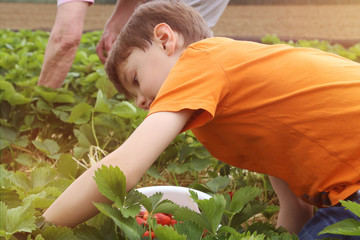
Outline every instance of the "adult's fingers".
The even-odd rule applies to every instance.
[[[104,40],[102,37],[97,45],[96,50],[96,52],[97,54],[102,63],[104,64],[106,60],[107,56],[106,57],[105,46]]]

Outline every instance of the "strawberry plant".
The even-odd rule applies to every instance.
[[[102,32],[97,31],[85,33],[71,69],[64,83],[63,87],[55,90],[37,86],[37,82],[49,33],[42,31],[25,30],[15,31],[1,29],[0,34],[0,156],[0,239],[7,239],[61,239],[150,239],[152,233],[159,239],[296,239],[296,237],[274,227],[273,217],[278,210],[276,197],[266,176],[241,169],[234,168],[213,158],[195,138],[191,132],[181,133],[157,160],[140,182],[138,186],[159,185],[180,185],[203,191],[214,197],[208,200],[199,200],[193,192],[192,197],[201,211],[195,212],[168,201],[161,200],[161,194],[156,194],[148,198],[136,191],[124,192],[123,185],[125,180],[118,168],[102,168],[97,172],[96,179],[99,188],[104,195],[114,201],[113,205],[95,203],[101,213],[92,219],[72,229],[43,224],[42,214],[69,185],[88,168],[119,146],[132,132],[146,116],[146,112],[136,107],[118,94],[107,78],[102,64],[94,52]],[[283,42],[275,36],[267,36],[262,40],[267,43],[283,43],[295,46],[313,47],[332,52],[356,61],[360,61],[360,44],[347,48],[324,41],[311,41]],[[178,224],[162,225],[158,217],[160,213],[170,216]],[[141,211],[148,211],[147,225],[139,225],[137,219]],[[339,224],[323,231],[340,231],[344,233],[344,226]],[[346,228],[345,232],[352,233],[353,228]],[[346,205],[349,209],[356,211],[353,206]],[[150,236],[142,236],[147,230]],[[345,224],[353,226],[348,220]]]

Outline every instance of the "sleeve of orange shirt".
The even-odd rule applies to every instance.
[[[189,123],[185,127],[183,131],[200,126],[211,120],[215,115],[218,105],[221,101],[228,93],[230,88],[229,85],[228,80],[222,68],[204,51],[194,49],[190,47],[185,52],[186,57],[184,58],[180,57],[179,61],[170,73],[167,79],[160,90],[157,97],[151,106],[149,111],[149,115],[159,111],[169,111],[174,112],[186,109],[197,110],[194,116]],[[179,85],[179,78],[183,81]]]

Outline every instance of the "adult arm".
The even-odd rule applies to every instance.
[[[96,48],[97,55],[104,64],[110,51],[113,43],[116,39],[121,30],[127,22],[129,18],[133,13],[136,6],[141,3],[145,2],[145,0],[117,0],[116,5],[111,15],[107,21],[105,25],[103,33],[101,38]]]
[[[181,131],[189,119],[192,112],[191,110],[183,110],[177,113],[169,112],[161,112],[152,114],[146,118],[143,122],[125,142],[116,150],[89,169],[73,182],[63,193],[46,211],[43,215],[46,221],[59,225],[73,227],[80,223],[85,221],[98,213],[98,211],[92,202],[109,202],[99,191],[93,178],[95,170],[103,165],[108,166],[118,166],[124,173],[126,177],[127,191],[134,187],[141,177],[170,143]]]
[[[59,5],[57,12],[55,22],[52,29],[46,49],[43,64],[39,78],[38,85],[54,88],[60,87],[65,79],[70,69],[76,54],[77,49],[80,43],[86,14],[89,3],[85,2],[69,2]]]
[[[291,190],[286,182],[276,177],[270,176],[270,180],[280,202],[280,211],[278,217],[277,223],[277,227],[281,226],[288,230],[291,233],[295,233],[297,234],[306,223],[306,222],[310,220],[313,215],[313,206],[305,202],[296,196]]]

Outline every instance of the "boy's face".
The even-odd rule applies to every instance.
[[[121,83],[134,99],[137,106],[143,109],[148,110],[159,91],[163,83],[167,77],[170,71],[178,59],[181,52],[179,53],[173,49],[172,43],[168,44],[170,40],[165,41],[156,38],[156,36],[150,47],[146,51],[136,48],[131,53],[122,69],[117,70],[125,75],[124,82]]]

